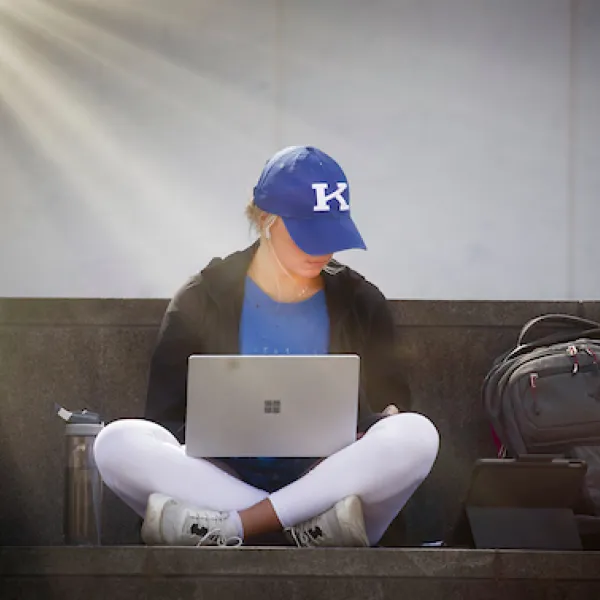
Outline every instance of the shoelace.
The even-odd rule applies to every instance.
[[[229,546],[230,547],[237,547],[243,545],[243,539],[237,536],[227,537],[223,535],[220,526],[228,517],[228,513],[218,513],[215,515],[211,515],[195,513],[192,517],[191,533],[199,536],[199,540],[196,545],[197,547],[201,546],[207,542],[221,547]],[[207,521],[207,526],[201,526],[207,532],[203,534],[197,524],[200,521]],[[197,527],[197,531],[193,530]]]
[[[315,539],[311,536],[307,530],[297,531],[293,528],[288,530],[295,543],[298,547],[312,547],[316,546]]]
[[[198,547],[202,546],[204,542],[211,542],[221,547],[238,547],[242,545],[243,541],[240,537],[236,536],[231,537],[227,538],[223,536],[220,529],[213,529],[200,538],[199,542],[195,545]]]

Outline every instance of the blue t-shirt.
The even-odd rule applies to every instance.
[[[280,303],[268,296],[251,278],[247,277],[239,333],[240,353],[244,355],[275,355],[279,354],[302,355],[328,354],[329,342],[329,319],[324,291],[322,290],[306,300],[295,303]],[[315,463],[315,459],[307,458],[262,458],[230,458],[225,461],[238,473],[243,480],[254,486],[269,492],[287,485],[297,479]]]
[[[275,355],[280,354],[303,355],[327,354],[329,345],[329,320],[324,291],[322,290],[306,300],[295,303],[279,303],[266,294],[251,278],[247,276],[240,328],[240,352],[244,355]]]

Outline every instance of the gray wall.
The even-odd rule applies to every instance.
[[[0,0],[0,296],[166,297],[213,255],[221,255],[251,241],[242,209],[265,159],[280,146],[297,143],[317,144],[340,160],[350,176],[356,216],[371,250],[341,257],[373,279],[390,297],[466,299],[600,299],[595,237],[600,216],[600,3],[596,0],[305,0],[170,0]]]

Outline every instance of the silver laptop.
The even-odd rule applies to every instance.
[[[186,433],[186,454],[197,457],[327,457],[355,441],[358,413],[359,357],[354,355],[298,356],[281,355],[269,356],[222,356],[194,355],[189,358]]]

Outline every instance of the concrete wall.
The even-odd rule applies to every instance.
[[[600,215],[600,67],[600,3],[594,0],[305,0],[171,0],[168,4],[159,0],[0,0],[0,296],[166,297],[214,255],[222,255],[251,241],[242,208],[267,156],[284,145],[309,142],[338,157],[350,176],[356,217],[371,250],[341,257],[373,279],[390,297],[466,299],[599,299],[600,271],[596,268],[595,234]]]
[[[0,455],[0,545],[52,545],[61,543],[62,526],[64,447],[64,423],[54,414],[54,401],[72,410],[84,408],[99,412],[108,422],[121,418],[142,416],[149,360],[166,302],[158,299],[132,300],[90,299],[77,300],[0,298],[0,405],[2,409]],[[427,416],[436,424],[442,441],[434,470],[405,507],[406,539],[393,526],[384,539],[385,545],[417,544],[445,539],[454,526],[467,491],[474,460],[495,455],[489,423],[481,404],[481,385],[494,359],[513,346],[523,323],[538,314],[564,312],[600,321],[600,302],[457,302],[407,301],[390,303],[401,344],[398,354],[398,369],[404,373],[412,393],[414,410]],[[110,492],[106,492],[104,544],[139,543],[139,519]],[[385,408],[373,397],[372,406],[375,411]]]

